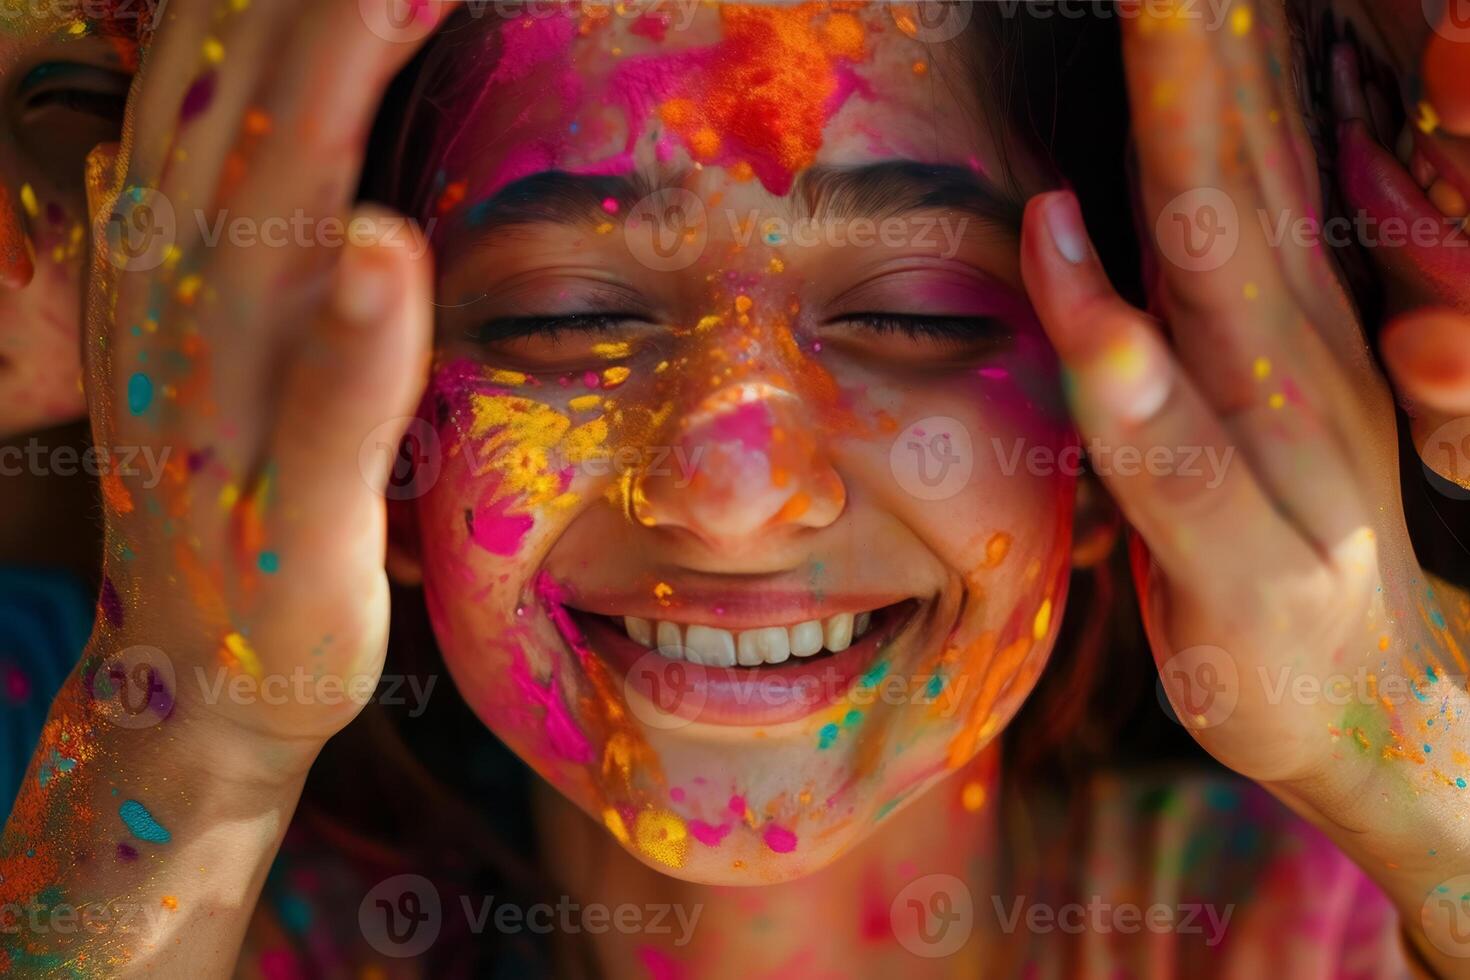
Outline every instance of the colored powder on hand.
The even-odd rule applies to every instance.
[[[119,816],[132,834],[139,839],[150,843],[165,844],[171,842],[171,835],[162,825],[158,823],[142,804],[134,800],[130,800],[123,803],[119,810]]]
[[[143,414],[151,404],[153,397],[153,386],[150,378],[142,372],[131,375],[128,383],[127,394],[129,409],[132,415],[137,416]]]
[[[217,86],[217,74],[210,70],[195,80],[185,94],[180,111],[180,122],[189,123],[205,111],[213,102]]]

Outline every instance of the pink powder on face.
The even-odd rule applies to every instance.
[[[590,744],[563,702],[557,685],[558,666],[553,658],[550,678],[544,687],[532,675],[524,653],[519,646],[512,646],[513,660],[510,668],[511,678],[522,695],[531,704],[540,705],[544,712],[543,730],[549,750],[556,756],[578,764],[588,764],[593,761],[594,755]]]
[[[720,415],[712,424],[709,433],[712,439],[720,442],[735,443],[756,451],[763,451],[770,447],[772,425],[769,408],[763,402],[752,402]]]
[[[777,853],[789,853],[797,847],[797,837],[791,830],[774,824],[769,824],[764,832],[763,837],[764,842],[769,849]]]
[[[511,557],[518,552],[526,535],[534,525],[534,518],[526,514],[510,514],[505,511],[514,502],[509,498],[502,498],[478,509],[474,514],[471,527],[471,535],[476,544],[493,554]]]
[[[503,46],[501,56],[489,80],[489,84],[517,82],[526,79],[539,64],[565,57],[577,35],[578,21],[571,12],[555,16],[526,16],[506,26],[501,32]]]
[[[718,847],[729,832],[731,828],[729,824],[722,824],[715,826],[699,820],[689,820],[687,826],[692,836],[701,843],[710,847]]]
[[[635,35],[645,37],[656,42],[661,42],[665,39],[669,25],[670,18],[666,14],[648,13],[639,17],[630,28],[630,32]]]

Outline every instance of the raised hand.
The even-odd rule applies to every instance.
[[[1023,258],[1027,287],[1070,376],[1074,413],[1086,439],[1149,462],[1098,468],[1141,540],[1136,565],[1145,621],[1166,691],[1181,719],[1208,751],[1324,827],[1397,900],[1420,948],[1437,961],[1463,967],[1467,954],[1432,899],[1441,884],[1470,869],[1470,835],[1448,814],[1465,808],[1470,739],[1455,721],[1467,707],[1461,599],[1425,579],[1408,540],[1398,488],[1397,442],[1389,387],[1377,371],[1353,307],[1325,250],[1303,235],[1272,236],[1271,229],[1316,215],[1316,167],[1284,62],[1286,33],[1282,5],[1232,3],[1217,24],[1184,6],[1146,5],[1125,21],[1126,62],[1141,170],[1141,207],[1158,253],[1157,320],[1123,303],[1106,280],[1070,194],[1043,195],[1028,207]],[[1185,464],[1202,452],[1230,461],[1221,474]]]
[[[372,696],[388,635],[383,485],[425,373],[431,325],[431,278],[426,246],[405,218],[352,206],[368,130],[388,81],[448,5],[422,3],[421,18],[401,27],[368,21],[357,0],[171,4],[130,100],[127,142],[94,153],[89,181],[95,234],[86,355],[95,441],[115,458],[142,446],[166,464],[157,484],[113,466],[104,479],[107,552],[98,624],[82,665],[59,699],[0,850],[0,906],[58,887],[75,904],[105,896],[171,912],[127,936],[21,931],[0,938],[0,961],[66,963],[105,955],[119,970],[196,976],[228,973],[258,888],[315,753]],[[167,940],[188,929],[187,950]]]

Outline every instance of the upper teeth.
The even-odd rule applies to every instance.
[[[840,613],[823,620],[811,620],[788,627],[776,626],[749,629],[736,632],[703,625],[687,625],[661,620],[656,622],[633,616],[623,617],[627,635],[639,644],[656,649],[664,656],[709,666],[725,667],[783,663],[791,656],[809,657],[825,649],[835,652],[848,648],[855,638],[862,636],[871,626],[871,612]]]
[[[1443,214],[1451,218],[1464,218],[1470,209],[1470,205],[1457,187],[1439,174],[1436,168],[1419,150],[1414,141],[1413,130],[1414,122],[1406,121],[1395,148],[1397,157],[1424,191],[1432,204]]]

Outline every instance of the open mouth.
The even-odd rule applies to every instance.
[[[1323,14],[1318,30],[1308,35],[1307,56],[1317,67],[1311,88],[1317,96],[1315,110],[1335,120],[1335,146],[1318,145],[1319,154],[1335,162],[1334,173],[1343,204],[1357,228],[1353,241],[1404,293],[1411,306],[1435,301],[1470,311],[1470,238],[1465,217],[1470,213],[1470,177],[1460,152],[1435,130],[1432,110],[1401,89],[1396,72],[1360,39],[1354,27],[1329,11]],[[1317,127],[1323,143],[1327,142],[1327,127]]]
[[[768,725],[799,720],[836,703],[881,661],[921,631],[914,629],[926,604],[915,598],[870,609],[843,612],[787,624],[755,625],[736,630],[703,623],[609,615],[567,607],[569,618],[582,633],[587,646],[624,678],[627,692],[648,701],[658,714],[673,719],[739,726]],[[650,721],[638,707],[634,711]]]

